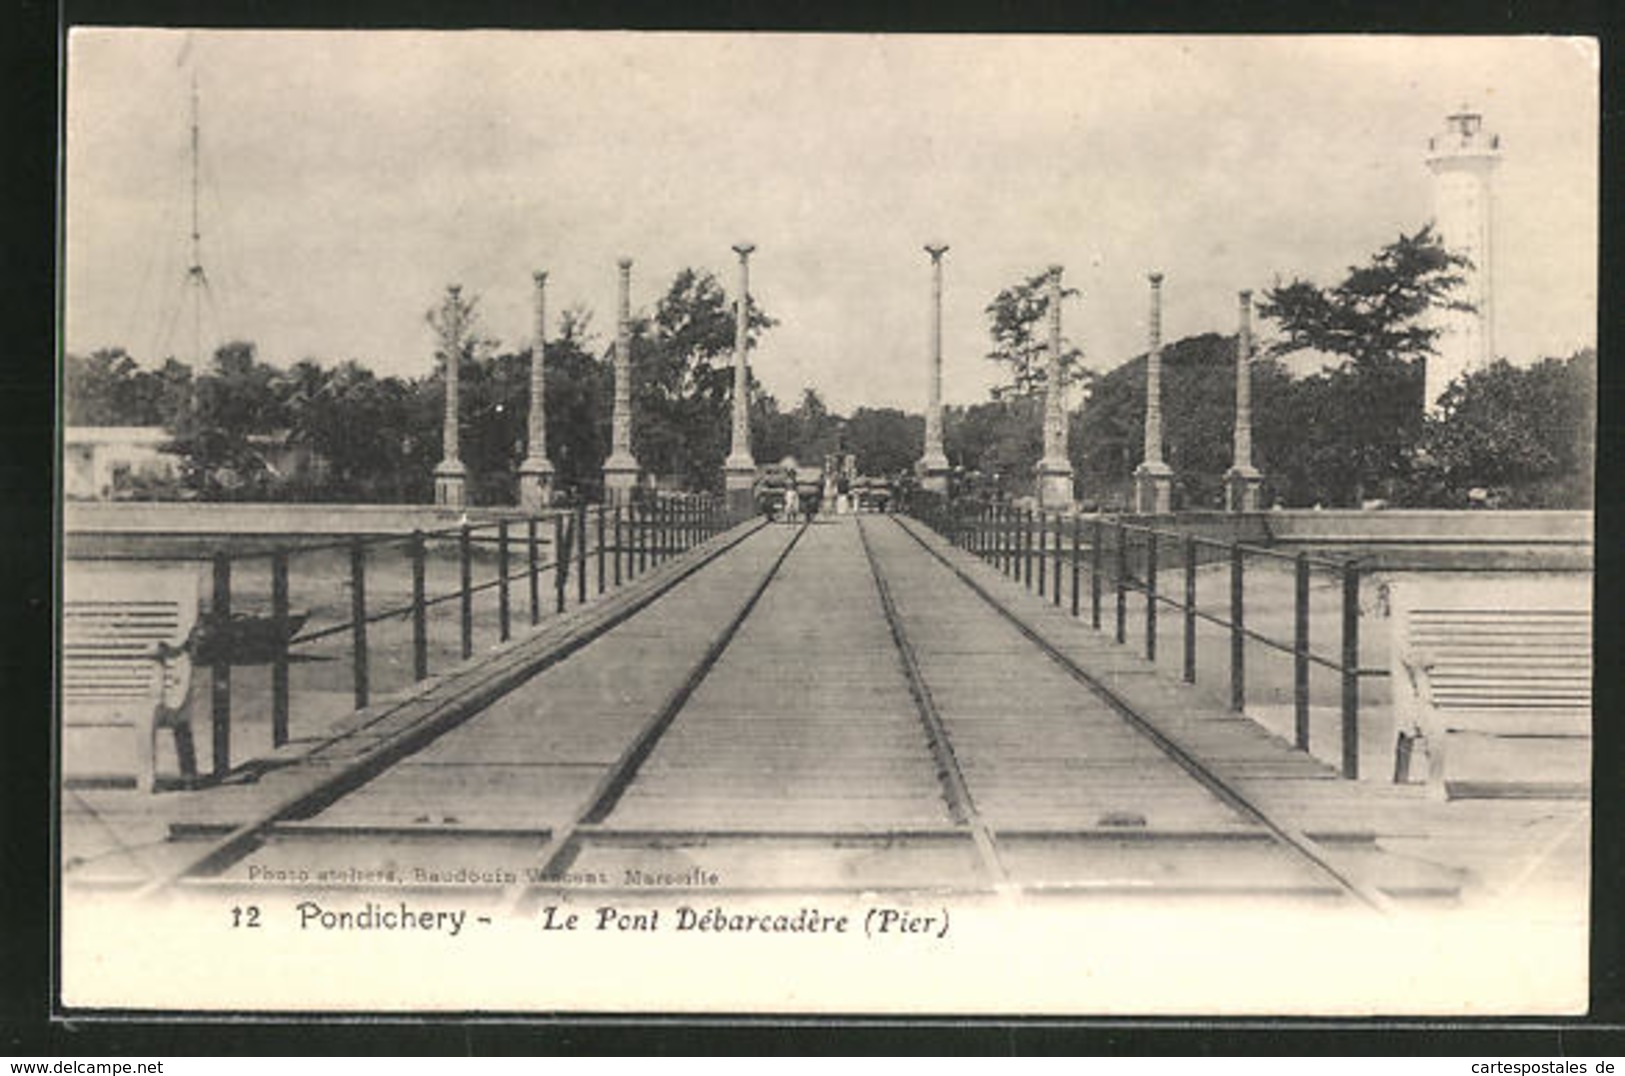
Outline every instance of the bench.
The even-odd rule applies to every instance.
[[[1590,790],[1592,639],[1590,575],[1577,573],[1536,581],[1501,577],[1404,579],[1389,586],[1396,746],[1395,781],[1410,781],[1419,749],[1427,752],[1426,782],[1433,794],[1445,798],[1585,798]]]
[[[191,782],[197,774],[189,711],[192,664],[190,648],[199,613],[199,578],[195,570],[69,563],[64,567],[61,615],[61,700],[63,781],[68,784],[124,784],[133,776],[137,788],[151,792],[157,785],[157,742],[160,729],[174,733],[176,764],[182,782]]]

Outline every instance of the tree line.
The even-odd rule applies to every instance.
[[[1255,460],[1266,477],[1265,504],[1348,506],[1378,499],[1397,505],[1459,506],[1477,498],[1526,507],[1577,507],[1591,504],[1597,355],[1589,349],[1522,368],[1500,361],[1453,384],[1436,415],[1423,408],[1423,362],[1437,341],[1427,310],[1451,304],[1464,262],[1424,229],[1398,238],[1330,287],[1296,279],[1265,290],[1257,309],[1267,331],[1251,360]],[[173,358],[149,371],[118,347],[64,358],[64,418],[69,425],[164,425],[180,464],[178,480],[137,482],[129,496],[413,503],[432,499],[432,468],[441,456],[442,369],[414,379],[379,375],[354,360],[327,366],[310,358],[283,369],[258,360],[252,343],[237,340],[218,349],[200,376]],[[690,490],[718,490],[730,433],[734,304],[711,272],[684,268],[650,311],[631,321],[633,448],[643,466],[666,483]],[[1002,290],[986,308],[993,361],[1001,380],[984,403],[944,408],[944,447],[961,489],[985,496],[1026,496],[1041,449],[1049,273],[1042,271]],[[1230,459],[1237,336],[1206,332],[1163,347],[1164,457],[1176,471],[1176,507],[1217,508]],[[467,330],[460,337],[461,450],[476,504],[515,504],[529,403],[531,348],[505,350],[479,330],[478,301],[447,292]],[[613,376],[610,349],[594,330],[590,310],[564,309],[546,349],[545,378],[548,452],[564,495],[594,500],[609,447]],[[759,464],[789,456],[815,466],[829,453],[853,453],[860,473],[906,479],[923,449],[924,416],[889,407],[834,414],[813,388],[786,408],[750,376],[751,448]],[[1145,355],[1096,374],[1076,344],[1062,340],[1063,377],[1088,395],[1071,414],[1070,449],[1081,501],[1100,508],[1127,508],[1143,443]],[[266,440],[304,449],[323,466],[284,473],[275,468]],[[1308,350],[1326,364],[1318,373],[1293,378],[1282,360]],[[778,323],[751,300],[747,319],[753,345]]]
[[[433,499],[432,469],[441,456],[445,355],[422,377],[381,376],[354,359],[330,365],[309,358],[284,369],[260,360],[252,342],[233,341],[218,348],[201,374],[172,357],[155,369],[144,369],[121,347],[64,357],[64,420],[70,426],[163,426],[179,465],[176,479],[132,478],[119,494],[132,497],[412,503]],[[729,450],[734,304],[710,272],[684,268],[650,311],[630,323],[634,451],[644,468],[667,484],[694,491],[721,489],[721,467]],[[525,457],[532,348],[503,350],[479,325],[478,299],[449,292],[426,316],[432,324],[452,315],[459,323],[460,456],[469,468],[474,504],[515,504],[518,466]],[[543,383],[549,457],[555,469],[555,486],[565,498],[596,499],[609,450],[613,384],[612,350],[593,329],[591,311],[577,305],[563,311],[547,344]],[[866,474],[905,473],[919,454],[924,419],[892,408],[859,408],[848,417],[833,413],[811,388],[787,409],[750,374],[749,409],[753,453],[764,464],[790,456],[817,465],[830,452],[852,452]],[[301,449],[321,466],[280,470],[268,445]],[[751,299],[747,324],[753,345],[777,323]]]

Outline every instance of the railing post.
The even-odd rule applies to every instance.
[[[504,642],[509,640],[511,633],[509,573],[509,544],[508,521],[504,519],[498,521],[499,623],[500,640]]]
[[[365,709],[369,700],[369,678],[365,586],[365,569],[366,549],[364,540],[358,537],[351,542],[351,574],[353,696],[356,710]]]
[[[1047,593],[1048,529],[1048,519],[1041,508],[1035,518],[1036,526],[1037,592],[1041,599]]]
[[[1098,630],[1102,627],[1102,592],[1103,546],[1105,529],[1103,520],[1098,516],[1092,521],[1090,584],[1091,608],[1091,628]]]
[[[1359,732],[1358,728],[1360,651],[1359,634],[1360,569],[1356,561],[1345,562],[1343,573],[1342,648],[1342,768],[1344,778],[1357,779],[1359,775]]]
[[[1185,683],[1196,683],[1197,586],[1197,568],[1198,546],[1194,536],[1186,535],[1184,542],[1185,576],[1183,653],[1183,678]]]
[[[588,595],[587,572],[588,543],[587,514],[585,501],[577,505],[576,513],[577,593],[578,604],[585,604]]]
[[[1294,635],[1294,721],[1295,745],[1306,752],[1310,746],[1310,712],[1309,708],[1310,674],[1309,650],[1310,646],[1310,569],[1306,554],[1300,552],[1295,559]]]
[[[1115,641],[1119,644],[1126,643],[1127,593],[1128,559],[1127,554],[1127,526],[1119,519],[1115,524],[1116,552],[1115,562],[1116,566],[1114,585],[1115,609]]]
[[[641,575],[646,571],[649,565],[649,506],[645,503],[639,503],[635,508],[635,526],[637,537],[637,574]]]
[[[622,565],[625,552],[623,545],[623,533],[622,506],[617,504],[614,508],[613,536],[614,544],[613,569],[613,582],[617,588],[622,585]]]
[[[1055,527],[1053,548],[1052,583],[1052,603],[1058,607],[1061,603],[1064,524],[1063,516],[1058,512],[1055,518]]]
[[[461,653],[463,660],[469,659],[473,652],[473,608],[471,526],[465,523],[461,527],[459,533],[460,593],[460,621]]]
[[[231,620],[231,562],[228,553],[218,552],[213,557],[213,581],[211,615],[217,634],[214,658],[211,667],[211,702],[212,774],[217,778],[224,776],[230,768],[231,677],[231,655],[224,643],[228,639]]]
[[[413,669],[414,681],[422,681],[429,676],[426,606],[426,556],[424,536],[422,530],[414,530],[411,540],[412,602],[411,610],[413,649]]]
[[[276,549],[271,559],[273,624],[276,639],[272,672],[272,746],[277,749],[287,742],[289,735],[289,669],[288,652],[289,596],[288,555],[285,549]]]
[[[1147,532],[1147,546],[1145,580],[1145,655],[1148,661],[1155,662],[1157,655],[1157,583],[1159,543],[1157,532],[1153,529]]]
[[[540,609],[538,539],[538,520],[534,516],[527,520],[528,583],[530,604],[530,616],[532,627],[540,623]]]
[[[1020,576],[1019,571],[1017,509],[1011,505],[1005,507],[1004,534],[1004,547],[1005,575],[1013,581],[1019,582]]]
[[[566,595],[569,561],[566,524],[567,520],[567,510],[561,509],[554,514],[553,563],[555,598],[555,613],[564,613],[566,606]]]
[[[604,505],[598,504],[596,518],[596,557],[597,593],[602,595],[606,589],[605,537],[606,533]]]
[[[1074,514],[1072,524],[1071,577],[1071,616],[1077,618],[1080,611],[1080,583],[1079,574],[1081,562],[1081,547],[1082,525],[1080,516]]]
[[[657,568],[660,562],[659,553],[660,537],[659,533],[660,521],[659,514],[661,505],[657,497],[651,497],[644,508],[645,525],[644,529],[645,537],[644,545],[647,555],[646,568],[651,569]]]
[[[995,548],[996,556],[996,566],[1000,572],[1008,577],[1010,573],[1009,540],[1009,506],[1000,504],[997,511]]]
[[[1003,528],[1004,532],[1003,539],[1005,568],[1003,573],[1011,580],[1018,583],[1020,579],[1019,560],[1017,553],[1017,536],[1019,532],[1016,522],[1016,509],[1013,505],[1006,507]]]
[[[1027,589],[1031,590],[1033,578],[1033,529],[1034,512],[1030,509],[1024,509],[1022,513],[1020,535],[1022,554],[1022,582]]]
[[[1230,604],[1231,664],[1231,709],[1239,712],[1245,709],[1245,638],[1244,615],[1244,553],[1239,544],[1231,544],[1231,600]]]
[[[658,566],[667,560],[671,525],[671,502],[667,499],[657,498],[655,504],[655,541],[653,563]]]

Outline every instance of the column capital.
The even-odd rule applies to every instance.
[[[732,245],[731,249],[737,253],[742,261],[745,259],[756,249],[755,244],[746,241],[742,241]]]
[[[534,283],[539,287],[544,286],[548,277],[548,272],[545,270],[535,270],[532,275]]]
[[[1148,279],[1153,287],[1160,287],[1164,279],[1164,274],[1160,271],[1152,271],[1148,273]]]
[[[1058,282],[1064,273],[1064,266],[1057,264],[1051,264],[1047,270],[1047,274]]]
[[[633,265],[633,259],[627,256],[623,256],[618,259],[617,263],[620,269],[624,273],[629,272]]]
[[[938,262],[941,258],[951,247],[945,243],[926,243],[923,249],[930,255],[933,262]]]
[[[1251,289],[1243,289],[1238,292],[1238,302],[1242,305],[1250,304],[1253,293]]]

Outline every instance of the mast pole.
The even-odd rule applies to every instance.
[[[202,290],[206,285],[201,259],[201,237],[199,217],[199,157],[200,139],[198,82],[195,64],[191,74],[191,123],[190,127],[191,173],[191,264],[188,272],[193,310],[192,376],[190,398],[191,410],[196,413],[199,400],[199,381],[203,367],[202,342]]]

